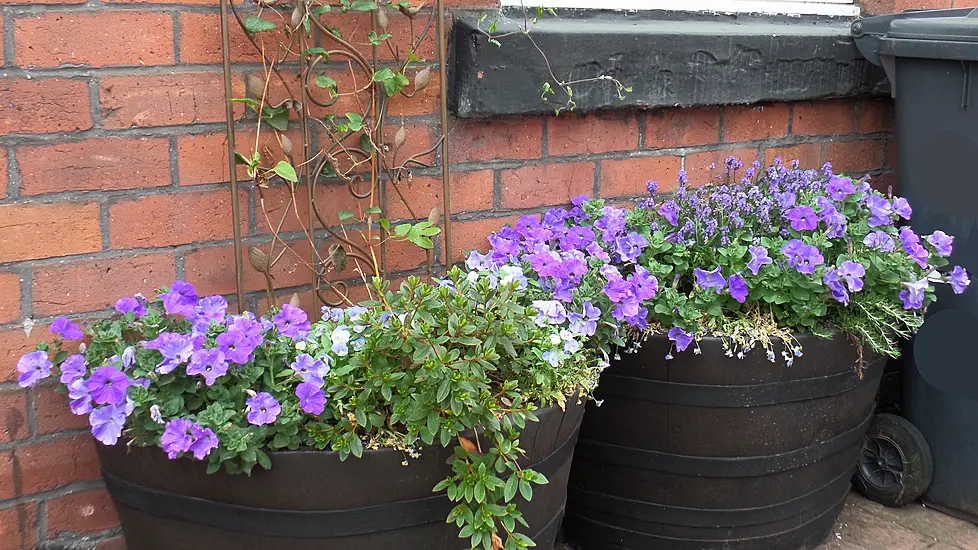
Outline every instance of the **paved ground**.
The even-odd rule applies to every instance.
[[[978,550],[978,526],[941,513],[917,503],[898,509],[888,508],[866,499],[853,491],[832,535],[818,550]]]

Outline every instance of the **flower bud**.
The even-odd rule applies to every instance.
[[[261,249],[256,246],[251,246],[249,249],[249,261],[252,267],[257,271],[261,273],[266,273],[269,268],[268,259],[265,253]]]
[[[260,100],[263,99],[264,91],[264,80],[253,74],[249,74],[246,79],[247,90],[253,97]]]
[[[407,135],[406,134],[406,128],[402,125],[397,131],[394,138],[394,142],[395,148],[400,148],[405,144]]]
[[[382,7],[378,7],[378,9],[374,11],[375,16],[375,20],[378,27],[386,31],[389,23],[387,15]]]
[[[289,304],[293,306],[294,307],[299,307],[300,305],[300,298],[298,293],[292,293],[294,294],[290,297]]]
[[[431,73],[430,67],[427,67],[416,73],[414,85],[417,92],[427,87],[430,81],[430,77]]]

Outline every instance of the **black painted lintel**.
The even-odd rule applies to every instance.
[[[461,118],[553,113],[555,108],[565,106],[568,96],[560,90],[541,99],[543,83],[552,82],[546,62],[559,80],[589,79],[601,75],[611,76],[632,89],[620,98],[612,81],[586,81],[571,86],[577,113],[627,108],[744,104],[885,95],[889,89],[883,71],[864,60],[850,38],[849,20],[825,18],[703,14],[572,11],[539,20],[528,38],[517,32],[499,40],[500,46],[490,43],[484,31],[496,20],[496,34],[517,31],[523,14],[462,10],[454,12],[450,85],[450,109]]]

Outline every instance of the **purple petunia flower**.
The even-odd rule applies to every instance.
[[[29,387],[50,376],[51,372],[52,364],[46,351],[36,351],[24,355],[18,361],[16,368],[20,374],[18,378],[18,383],[20,387]]]
[[[870,211],[871,216],[868,221],[869,227],[877,227],[881,226],[892,225],[892,221],[891,216],[893,212],[891,204],[885,199],[877,195],[870,195],[866,200],[866,204]]]
[[[830,291],[834,299],[846,306],[849,302],[849,294],[844,285],[840,277],[838,270],[834,268],[830,268],[823,276],[823,281]]]
[[[218,347],[225,355],[226,359],[234,363],[242,365],[248,363],[251,359],[252,354],[262,341],[260,336],[251,336],[237,329],[232,328],[227,331],[219,335],[216,340]]]
[[[278,401],[268,392],[260,392],[246,401],[246,416],[249,423],[260,426],[274,423],[281,411],[281,407]]]
[[[721,267],[717,266],[714,270],[706,271],[699,268],[694,268],[694,273],[696,281],[696,285],[703,290],[715,290],[719,295],[726,286],[726,280],[721,274]]]
[[[847,260],[842,263],[838,270],[838,275],[846,284],[851,292],[857,292],[863,289],[864,284],[861,278],[866,274],[864,266],[856,262]]]
[[[588,301],[583,303],[583,313],[578,313],[574,312],[568,313],[567,317],[570,322],[569,330],[574,333],[589,336],[593,336],[597,328],[597,322],[600,318],[601,314],[601,310]]]
[[[781,250],[788,260],[789,266],[794,267],[799,273],[810,275],[814,273],[814,266],[824,264],[824,259],[817,247],[811,245],[807,245],[802,241],[797,239],[793,239],[783,246]]]
[[[89,420],[93,436],[99,441],[105,445],[115,445],[121,435],[127,416],[125,407],[118,405],[108,405],[96,408],[90,414]]]
[[[658,290],[658,282],[656,278],[648,272],[646,268],[639,266],[632,275],[628,276],[628,282],[632,284],[634,293],[638,299],[644,301],[654,299]]]
[[[212,386],[217,379],[227,374],[229,367],[224,353],[219,349],[200,349],[193,352],[190,362],[186,370],[187,375],[199,375],[204,377],[207,386]]]
[[[892,206],[892,211],[905,220],[909,220],[912,215],[912,209],[908,201],[905,198],[900,197],[893,199]]]
[[[204,459],[212,450],[218,446],[219,442],[217,435],[209,428],[194,423],[191,427],[191,434],[193,438],[193,442],[190,446],[188,450],[193,453],[195,459],[200,460]]]
[[[742,304],[745,303],[748,293],[748,287],[746,281],[738,274],[732,274],[728,280],[730,295],[738,302]]]
[[[553,350],[542,352],[542,358],[550,364],[553,368],[557,368],[559,366],[560,358],[559,352]]]
[[[595,236],[593,231],[590,227],[582,226],[576,226],[570,228],[561,238],[559,244],[561,250],[581,250],[594,241]]]
[[[125,402],[130,382],[126,374],[121,371],[117,368],[112,366],[103,366],[95,370],[87,382],[87,388],[93,400],[97,404],[107,404],[118,405]]]
[[[121,357],[121,362],[124,369],[128,369],[134,366],[136,361],[136,352],[135,347],[129,346],[125,348]]]
[[[827,194],[837,201],[843,201],[847,196],[856,192],[856,187],[850,179],[837,176],[831,176],[826,187]]]
[[[658,211],[672,226],[678,226],[678,216],[680,209],[679,205],[674,201],[665,201],[659,208]]]
[[[306,313],[301,309],[290,304],[284,304],[280,313],[272,319],[280,334],[291,339],[300,339],[305,338],[309,331],[310,325]]]
[[[161,437],[161,447],[166,452],[169,459],[174,459],[178,458],[180,454],[189,450],[194,441],[191,431],[193,424],[189,419],[177,418],[166,423],[164,432]]]
[[[195,314],[193,318],[193,331],[199,333],[206,333],[213,322],[220,324],[224,324],[228,304],[225,298],[219,295],[202,298],[195,308]]]
[[[610,257],[599,244],[595,241],[588,244],[585,248],[588,254],[600,260],[605,262],[610,261]]]
[[[157,366],[157,371],[162,374],[167,374],[171,372],[178,366],[190,360],[194,347],[193,342],[190,336],[171,332],[163,332],[158,335],[156,339],[150,341],[145,344],[145,348],[159,351],[164,359]]]
[[[50,333],[58,335],[63,339],[67,341],[78,340],[83,338],[84,334],[77,325],[71,322],[66,317],[59,317],[51,324],[49,329]]]
[[[326,363],[320,360],[316,360],[309,354],[302,353],[297,356],[295,361],[290,366],[302,379],[305,383],[310,383],[318,388],[324,387],[324,377],[330,370]]]
[[[962,294],[970,284],[970,279],[967,271],[959,266],[955,266],[949,276],[949,281],[955,294]]]
[[[774,263],[773,261],[768,255],[767,249],[761,246],[750,247],[749,251],[751,255],[751,258],[746,267],[751,271],[753,275],[757,275],[761,266]]]
[[[899,236],[905,252],[922,268],[927,268],[927,260],[929,256],[929,252],[921,245],[919,236],[909,227],[903,227],[900,232]]]
[[[188,318],[193,317],[197,305],[198,297],[196,290],[192,285],[184,281],[177,280],[171,285],[170,291],[159,296],[163,301],[165,313],[172,315],[183,315]]]
[[[90,413],[93,409],[92,399],[87,386],[87,381],[83,378],[78,378],[68,385],[68,396],[70,400],[70,408],[73,414],[80,416]]]
[[[883,231],[877,230],[864,237],[863,244],[867,246],[881,251],[882,252],[890,252],[894,250],[895,244],[891,236]]]
[[[791,224],[792,229],[800,232],[813,230],[818,227],[818,215],[809,206],[796,206],[787,211],[787,217]]]
[[[538,321],[545,322],[551,324],[561,324],[566,320],[567,314],[563,304],[555,300],[535,300],[531,303],[539,314]]]
[[[626,237],[618,237],[615,242],[616,247],[616,251],[623,261],[632,262],[636,261],[644,248],[648,245],[648,241],[636,232],[632,231]]]
[[[122,314],[133,313],[135,319],[138,319],[147,314],[147,309],[144,303],[140,300],[134,297],[125,297],[118,299],[114,306],[115,310]]]
[[[79,354],[73,354],[66,358],[60,367],[61,375],[59,380],[67,386],[69,386],[76,380],[83,377],[87,374],[87,370],[88,366],[84,356]]]
[[[929,281],[925,278],[919,281],[913,280],[910,282],[901,283],[905,288],[899,292],[899,297],[903,302],[904,308],[908,310],[913,309],[920,309],[923,305],[926,290],[929,288]]]
[[[300,408],[306,413],[314,415],[319,415],[324,411],[327,399],[324,392],[321,387],[309,382],[304,382],[297,385],[296,390],[296,395],[299,399]]]
[[[675,343],[677,351],[682,352],[692,343],[694,336],[693,334],[686,331],[679,327],[674,327],[668,331],[668,338]]]
[[[952,252],[952,248],[954,237],[948,235],[942,231],[938,230],[926,238],[927,242],[932,245],[939,256],[944,257],[950,256]]]

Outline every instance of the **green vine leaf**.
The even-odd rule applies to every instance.
[[[374,31],[370,31],[368,34],[368,38],[371,44],[376,45],[380,45],[386,40],[390,39],[393,35],[386,33],[379,35]]]
[[[354,0],[350,6],[350,10],[355,11],[365,12],[372,11],[378,9],[378,5],[375,1],[369,0]]]
[[[250,15],[244,18],[243,25],[247,33],[253,34],[271,31],[278,28],[276,23],[262,19],[259,17],[254,15]]]
[[[300,56],[314,56],[318,55],[323,57],[325,61],[329,59],[328,51],[324,48],[320,47],[313,47],[307,49],[300,52]]]
[[[363,129],[363,118],[360,114],[356,113],[345,113],[349,121],[346,126],[348,130],[353,131],[359,131]]]
[[[373,74],[372,80],[382,85],[386,94],[390,97],[398,93],[411,83],[409,79],[404,75],[389,68],[384,68],[377,71]]]
[[[284,160],[280,160],[273,168],[272,171],[277,175],[287,181],[294,182],[298,181],[296,170],[293,166]]]

